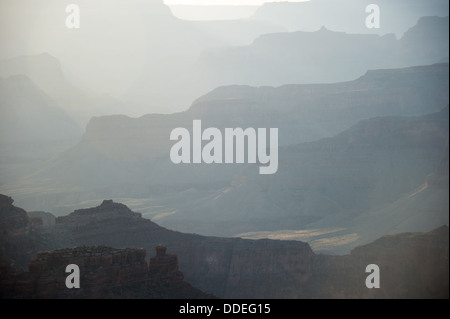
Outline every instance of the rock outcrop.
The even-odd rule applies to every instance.
[[[27,216],[26,211],[20,208],[16,207],[12,205],[14,201],[11,197],[6,196],[0,194],[0,230],[5,231],[12,232],[23,228],[28,225],[28,220]]]
[[[32,253],[37,256],[30,261],[30,272],[26,273],[1,269],[3,297],[14,297],[27,296],[37,298],[57,297],[104,298],[204,298],[210,296],[193,289],[189,284],[216,296],[226,298],[448,298],[448,280],[449,228],[444,226],[428,233],[405,233],[383,237],[367,245],[356,248],[349,255],[335,256],[315,254],[307,243],[296,241],[208,237],[168,230],[133,212],[124,205],[109,200],[94,208],[78,210],[49,227],[40,226],[35,228],[33,237],[28,235],[29,246],[17,246],[17,252],[7,251],[2,260],[17,262],[20,254],[23,261]],[[78,263],[81,271],[81,282],[88,283],[80,290],[68,293],[64,285],[62,291],[58,290],[67,275],[62,268],[71,263]],[[376,264],[380,267],[381,287],[372,289],[366,288],[365,281],[368,274],[365,270],[368,264]],[[150,258],[146,266],[144,249],[152,252],[156,246],[156,255]],[[37,250],[54,250],[38,254]],[[39,291],[28,287],[40,287]],[[172,253],[166,255],[166,249]]]
[[[58,218],[54,229],[44,229],[50,243],[56,242],[80,246],[105,245],[115,247],[144,247],[148,252],[161,243],[178,257],[185,280],[200,289],[220,297],[243,298],[263,297],[270,298],[281,298],[292,294],[289,287],[294,283],[299,285],[308,279],[311,273],[310,267],[314,254],[308,244],[296,241],[249,240],[237,238],[208,237],[171,231],[160,226],[132,211],[124,205],[107,200],[97,207],[75,211],[67,216]],[[165,269],[173,278],[177,277],[172,258],[160,251],[155,258],[150,260],[151,267]]]
[[[132,248],[120,249],[103,246],[85,246],[81,247],[68,248],[38,253],[29,263],[29,272],[19,273],[8,276],[3,273],[0,279],[1,293],[1,298],[210,298],[214,296],[204,293],[183,281],[183,274],[179,272],[176,256],[172,255],[158,255],[150,260],[157,260],[148,267],[145,260],[146,250],[141,248]],[[69,288],[66,284],[67,277],[72,275],[72,270],[66,270],[66,266],[75,264],[79,267],[79,288]],[[157,247],[158,252],[162,247]]]
[[[29,260],[38,249],[39,238],[34,225],[39,224],[38,219],[32,220],[28,218],[26,211],[13,205],[14,201],[11,197],[0,194],[0,266],[2,272],[6,271],[10,272],[23,271]]]
[[[149,272],[150,274],[167,282],[178,282],[183,280],[183,275],[178,269],[178,260],[176,255],[167,255],[166,252],[167,248],[161,244],[156,247],[156,256],[150,258],[149,265]]]

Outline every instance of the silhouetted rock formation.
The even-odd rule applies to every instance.
[[[6,196],[0,194],[0,230],[9,232],[23,228],[28,225],[28,221],[26,211],[20,208],[18,208],[12,205],[14,201],[11,197]]]
[[[0,194],[0,268],[4,271],[12,272],[24,270],[26,265],[38,248],[39,242],[36,231],[35,226],[40,224],[37,219],[29,219],[25,210],[13,205],[14,200],[10,197]]]
[[[161,244],[156,247],[156,256],[150,258],[149,265],[149,273],[157,278],[161,278],[165,281],[170,282],[179,282],[183,280],[183,275],[178,269],[178,260],[176,255],[167,255],[166,252],[167,248]]]
[[[28,260],[39,250],[46,250],[50,247],[56,251],[40,253],[30,262],[30,273],[24,273],[1,267],[2,289],[2,298],[26,296],[36,298],[59,297],[101,298],[105,297],[140,298],[205,298],[210,296],[192,289],[183,279],[200,289],[224,298],[448,298],[448,262],[449,230],[447,225],[427,233],[405,233],[383,237],[367,245],[355,248],[350,255],[339,256],[319,255],[314,253],[306,242],[262,239],[248,240],[237,238],[206,237],[167,230],[131,211],[124,205],[107,200],[97,207],[76,211],[51,227],[35,227],[34,232],[23,233],[22,237],[28,245],[16,246],[16,252],[8,249],[2,257],[2,263]],[[67,275],[62,267],[72,263],[80,265],[82,289],[68,293],[63,280]],[[365,285],[367,264],[377,264],[380,268],[382,286],[378,289],[368,289]],[[145,253],[142,248],[130,249],[130,247],[143,247],[148,251],[153,251],[156,245],[156,256],[150,258],[148,267],[145,262]],[[128,248],[91,247],[99,245]],[[40,286],[39,291],[31,289],[30,285]],[[80,248],[58,249],[74,246],[85,246]],[[167,248],[176,255],[166,254]],[[6,244],[13,234],[8,233]],[[62,285],[62,290],[52,291]]]
[[[93,118],[87,127],[83,140],[14,189],[24,188],[17,199],[28,207],[66,214],[78,208],[75,203],[113,197],[139,200],[128,201],[147,217],[157,218],[159,224],[171,229],[217,236],[233,236],[244,232],[288,229],[345,228],[349,214],[367,214],[369,210],[382,208],[422,185],[426,176],[432,172],[442,152],[442,139],[448,137],[448,118],[435,113],[448,104],[448,63],[399,69],[373,70],[354,81],[330,84],[286,85],[277,88],[265,87],[231,86],[218,88],[197,100],[188,111],[169,115],[150,114],[139,118],[129,118],[121,115]],[[173,143],[168,137],[174,127],[192,127],[192,119],[200,119],[204,128],[212,126],[222,130],[227,127],[279,127],[279,171],[261,180],[252,164],[228,165],[174,165],[170,160],[169,151]],[[403,229],[399,231],[427,231],[444,224],[440,222],[429,228]],[[328,218],[342,213],[345,218]]]
[[[68,246],[93,245],[105,245],[115,247],[145,247],[148,252],[161,243],[178,257],[185,280],[204,291],[210,292],[221,297],[247,297],[257,293],[267,297],[281,297],[287,295],[292,282],[301,283],[308,279],[312,258],[314,254],[308,244],[297,241],[248,240],[237,238],[208,237],[177,232],[166,229],[132,211],[125,205],[104,200],[100,206],[75,211],[67,216],[58,218],[54,228],[42,229],[52,249]],[[173,280],[178,277],[173,256],[163,254],[165,248],[161,247],[156,257],[150,260],[150,268],[162,269],[166,278]],[[272,258],[266,258],[268,253]]]
[[[82,247],[68,248],[44,252],[39,252],[29,265],[29,272],[9,275],[3,273],[0,279],[1,293],[1,298],[210,298],[214,296],[206,294],[184,282],[182,273],[177,270],[178,266],[176,256],[172,255],[156,256],[158,266],[148,268],[145,258],[146,251],[141,248],[133,248],[119,249],[103,246],[90,247],[84,246]],[[65,273],[66,265],[74,264],[78,266],[80,271],[80,288],[70,288],[66,287],[66,279],[70,272]]]

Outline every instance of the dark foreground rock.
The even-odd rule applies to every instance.
[[[145,262],[146,250],[141,248],[133,248],[119,249],[103,246],[84,246],[44,252],[39,252],[29,265],[29,272],[16,273],[12,274],[2,273],[0,279],[0,294],[2,298],[133,298],[182,299],[210,298],[214,297],[195,288],[183,281],[183,275],[178,269],[176,255],[165,255],[165,249],[161,254],[161,246],[157,246],[158,256],[151,258],[150,265]],[[73,274],[71,269],[65,269],[69,265],[77,265],[79,269],[79,288],[75,287],[69,288]],[[69,287],[65,284],[69,277]]]
[[[383,237],[367,245],[357,247],[349,255],[335,256],[314,253],[308,244],[300,241],[256,240],[199,236],[168,230],[133,212],[125,205],[108,200],[93,208],[78,210],[67,216],[58,218],[54,226],[34,225],[29,222],[2,235],[1,275],[2,279],[1,289],[3,298],[20,297],[47,298],[51,297],[98,298],[206,298],[212,295],[224,298],[448,298],[449,258],[449,227],[445,226],[423,233],[403,233]],[[77,262],[80,266],[82,289],[70,292],[65,286],[65,265]],[[366,288],[366,278],[371,274],[366,272],[366,266],[375,263],[380,269],[380,288]],[[145,251],[152,251],[157,247],[156,256],[145,260]],[[29,262],[29,273],[19,269],[28,267]],[[0,209],[13,209],[10,204]],[[24,214],[21,210],[16,210],[19,217]],[[16,219],[10,217],[11,222],[16,225]]]

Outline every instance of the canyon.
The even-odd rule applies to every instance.
[[[36,298],[205,298],[219,297],[224,298],[448,298],[448,260],[449,228],[445,225],[427,233],[407,233],[385,236],[369,244],[355,248],[350,254],[333,256],[315,253],[305,242],[262,239],[258,240],[213,237],[177,232],[162,227],[134,212],[124,205],[107,199],[95,207],[77,210],[66,216],[57,217],[54,225],[46,226],[26,218],[25,211],[14,206],[11,197],[1,196],[0,215],[4,222],[1,240],[1,298],[16,298],[23,295]],[[62,267],[70,263],[79,263],[81,274],[86,273],[85,282],[95,283],[96,288],[68,294],[67,289],[57,289],[55,285],[63,285],[66,274]],[[369,289],[365,286],[366,266],[375,263],[380,267],[381,285],[380,289]],[[147,252],[154,251],[156,246],[156,257],[145,258]],[[147,283],[137,287],[129,284],[136,280]],[[166,287],[170,283],[168,292],[157,287]],[[118,290],[112,289],[112,285],[118,285]],[[166,249],[173,255],[166,255]],[[87,267],[84,272],[82,265]]]
[[[449,35],[448,0],[379,0],[381,28],[368,27],[367,0],[315,0],[299,3],[275,3],[262,5],[251,18],[233,21],[186,21],[176,18],[163,0],[79,0],[81,28],[71,28],[66,4],[58,0],[1,0],[0,9],[0,109],[0,195],[0,231],[0,298],[338,298],[448,298],[449,152]],[[78,264],[81,272],[81,288],[67,289],[65,266]],[[367,288],[368,264],[380,270],[380,288]]]

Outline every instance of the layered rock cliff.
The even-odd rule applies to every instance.
[[[110,200],[104,200],[101,205],[93,208],[77,210],[65,217],[57,217],[55,228],[43,229],[48,243],[63,243],[67,245],[96,245],[100,244],[115,247],[144,247],[149,250],[162,243],[177,256],[186,281],[203,290],[222,297],[250,297],[259,294],[268,297],[281,297],[287,294],[285,287],[291,283],[305,281],[310,273],[310,263],[314,254],[308,244],[294,241],[248,240],[237,238],[208,237],[171,231],[160,226],[132,211],[124,205]],[[59,246],[52,246],[53,250]],[[269,253],[271,258],[266,258]]]
[[[103,246],[85,246],[61,249],[52,251],[40,252],[30,261],[29,272],[25,272],[12,274],[2,273],[0,278],[1,298],[190,298],[210,298],[214,296],[204,293],[183,281],[183,274],[179,272],[176,256],[170,255],[165,255],[165,250],[161,253],[161,246],[157,247],[158,256],[152,258],[149,266],[145,260],[146,250],[141,248],[130,248],[120,249]],[[71,278],[76,273],[65,269],[69,265],[77,265],[79,270],[79,281]],[[79,283],[79,287],[69,288],[66,282],[71,281]]]
[[[1,260],[3,264],[16,259],[18,254],[23,254],[22,260],[38,250],[55,250],[51,252],[40,253],[30,262],[30,272],[17,274],[2,267],[3,288],[11,296],[20,297],[11,282],[37,286],[39,291],[23,289],[28,297],[67,297],[66,287],[61,291],[52,292],[67,275],[60,267],[75,261],[87,268],[82,271],[82,282],[96,283],[92,289],[72,293],[74,297],[98,298],[109,297],[146,298],[203,298],[210,295],[191,294],[186,282],[206,292],[225,298],[448,298],[448,274],[449,232],[448,225],[427,233],[406,233],[382,237],[373,243],[356,248],[349,255],[335,256],[315,254],[307,243],[296,241],[271,240],[267,239],[253,240],[233,238],[207,237],[168,230],[133,212],[124,205],[106,199],[100,206],[88,209],[78,210],[63,218],[59,218],[54,226],[35,226],[34,237],[28,237],[32,245],[20,248],[15,255],[11,253]],[[365,281],[368,274],[365,270],[368,264],[376,264],[380,267],[381,287],[372,289],[366,288]],[[149,259],[148,271],[142,247],[148,251],[152,251],[157,246],[156,256]],[[88,248],[97,245],[111,246],[116,248]],[[120,290],[101,288],[120,285]],[[85,248],[66,249],[78,245]],[[164,290],[166,286],[172,287],[168,291]],[[173,254],[166,254],[166,248]]]

